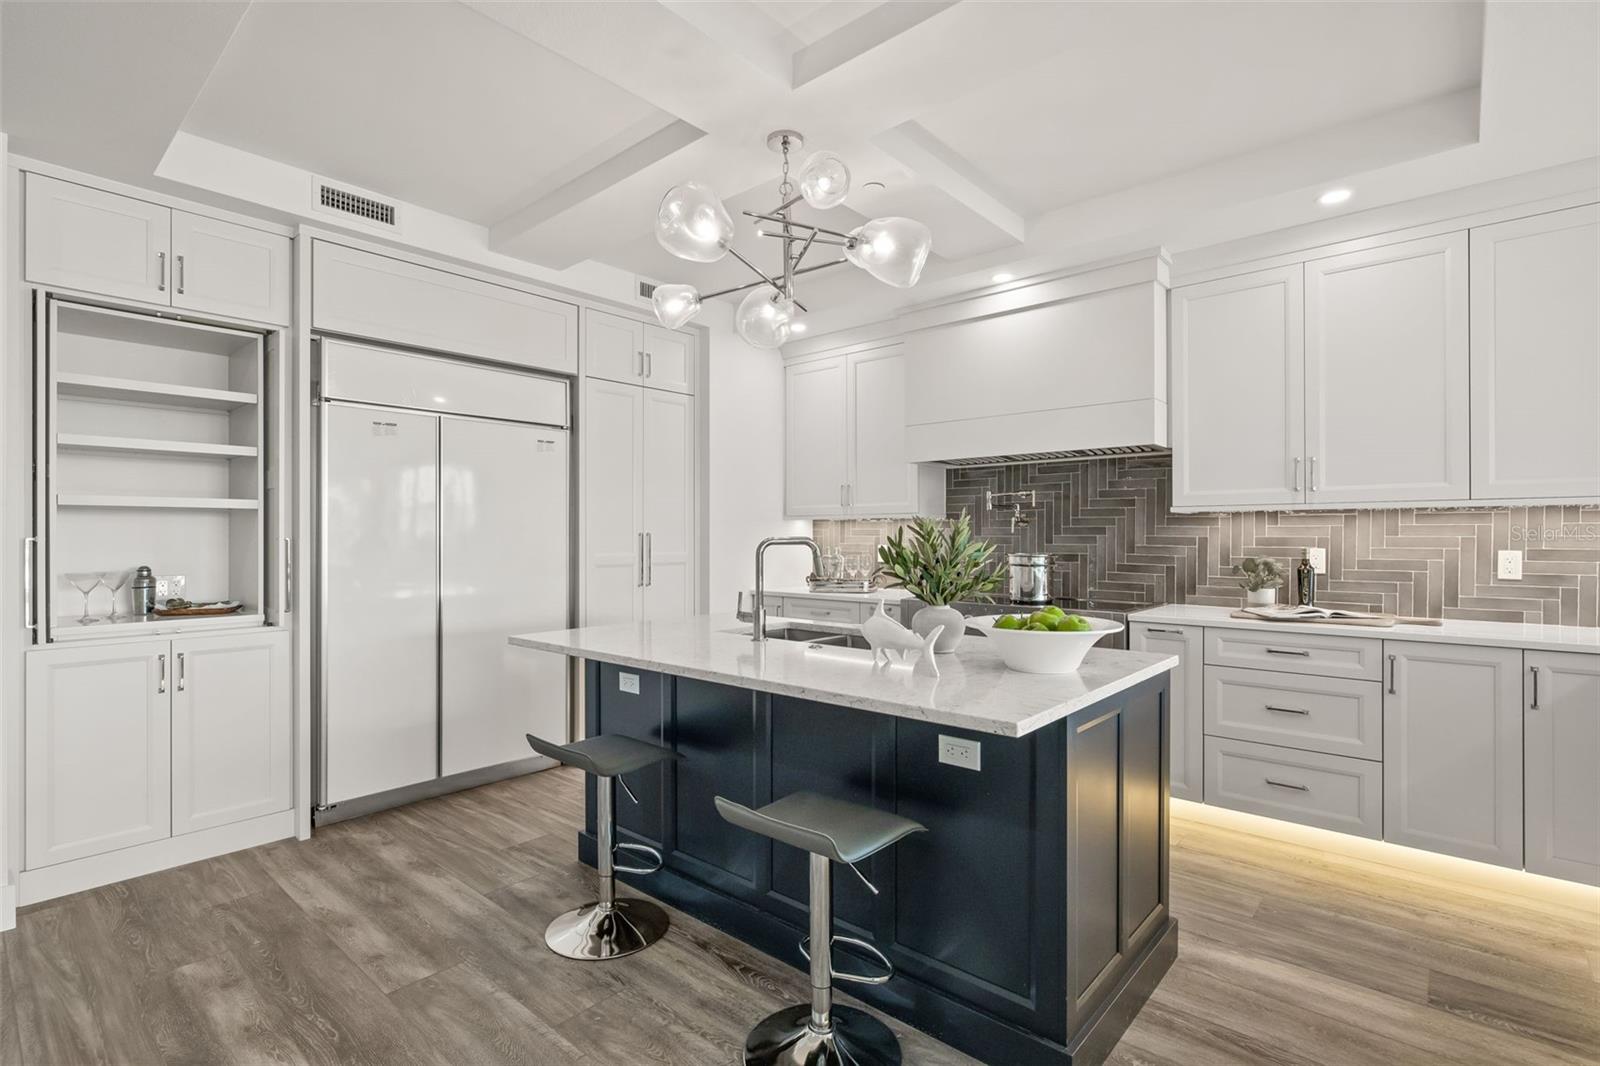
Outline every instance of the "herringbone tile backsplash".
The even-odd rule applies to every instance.
[[[1244,597],[1229,571],[1244,556],[1270,556],[1291,570],[1307,546],[1327,549],[1328,571],[1319,576],[1318,604],[1416,616],[1591,626],[1600,625],[1600,508],[1405,509],[1176,515],[1171,512],[1171,463],[1167,456],[950,470],[946,498],[950,516],[969,510],[979,535],[997,544],[997,557],[1016,550],[1057,555],[1054,595],[1115,607],[1175,603],[1238,606]],[[819,542],[855,554],[870,554],[899,522],[818,521],[814,524]],[[1037,504],[1022,510],[1028,522],[1011,531],[1009,509],[985,510],[985,491],[1012,492],[1034,490]],[[1505,582],[1495,577],[1495,553],[1504,548],[1524,551],[1523,580]],[[1292,578],[1279,597],[1292,602]]]

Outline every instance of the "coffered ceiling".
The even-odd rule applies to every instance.
[[[910,214],[934,229],[936,254],[918,291],[888,291],[853,270],[819,275],[807,288],[826,328],[892,311],[896,305],[986,282],[995,270],[1025,274],[1158,244],[1177,249],[1317,219],[1316,190],[1334,182],[1357,188],[1348,211],[1600,155],[1599,7],[1588,3],[1317,2],[1041,3],[994,0],[789,0],[544,3],[467,2],[37,3],[5,2],[0,116],[14,151],[126,181],[308,214],[291,196],[265,197],[266,175],[306,172],[346,182],[458,223],[486,255],[558,272],[594,259],[657,280],[687,280],[707,290],[745,280],[737,264],[683,264],[659,250],[649,232],[656,202],[671,183],[705,179],[737,210],[775,203],[778,161],[763,144],[768,130],[790,126],[849,160],[856,190],[825,224],[844,230],[873,215]],[[740,245],[777,262],[746,225]]]

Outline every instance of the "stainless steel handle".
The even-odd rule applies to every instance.
[[[1309,488],[1311,492],[1319,491],[1317,476],[1317,456],[1311,456],[1309,460]]]
[[[644,532],[645,587],[651,587],[653,583],[653,533]]]
[[[1297,455],[1294,460],[1293,491],[1301,491],[1301,472],[1302,458]]]
[[[177,674],[176,689],[179,691],[184,691],[186,687],[185,653],[181,652],[177,654]]]
[[[1539,667],[1530,665],[1529,670],[1532,676],[1532,696],[1529,709],[1534,710],[1539,710]]]
[[[645,353],[643,349],[636,351],[637,365],[637,376],[641,377],[645,377]]]
[[[163,653],[158,656],[159,671],[158,686],[157,693],[165,693],[167,690],[167,655]]]
[[[166,291],[167,283],[167,253],[163,252],[158,252],[159,275],[158,286],[158,291]]]
[[[1397,669],[1396,656],[1391,654],[1387,656],[1389,671],[1389,681],[1387,690],[1388,694],[1396,694],[1396,675]]]
[[[293,609],[293,560],[291,538],[285,537],[282,542],[282,566],[284,577],[284,596],[283,613],[291,613]]]
[[[1307,709],[1272,705],[1264,705],[1266,710],[1297,715],[1304,715],[1308,716],[1311,712]]]
[[[853,506],[853,483],[846,483],[846,506]]]
[[[184,255],[180,254],[175,257],[175,291],[179,294],[183,294],[185,290],[184,285],[184,265],[185,259]]]
[[[24,554],[23,596],[23,626],[30,630],[37,630],[37,619],[34,609],[34,581],[35,555],[37,539],[34,535],[23,538]]]
[[[1263,649],[1269,654],[1288,656],[1305,657],[1309,657],[1311,653],[1307,650],[1301,649],[1284,649],[1268,647]]]
[[[1184,632],[1180,629],[1162,628],[1151,626],[1145,630],[1149,633],[1155,633],[1181,636]]]
[[[644,353],[644,375],[648,378],[653,376],[653,355],[647,348]]]
[[[644,561],[645,557],[644,540],[644,535],[642,531],[636,534],[637,539],[638,569],[636,581],[636,587],[644,588]]]
[[[1277,787],[1305,792],[1309,791],[1308,786],[1300,784],[1288,783],[1269,778],[1264,778],[1265,783]]]

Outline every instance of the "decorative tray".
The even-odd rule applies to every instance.
[[[154,614],[161,617],[188,617],[228,615],[240,611],[243,606],[241,602],[232,600],[205,602],[193,602],[175,599],[166,601],[152,610]]]

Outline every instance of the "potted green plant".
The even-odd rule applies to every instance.
[[[891,578],[890,586],[901,587],[925,604],[912,618],[912,629],[923,637],[939,625],[946,627],[934,645],[937,653],[954,652],[964,634],[964,617],[949,604],[991,592],[999,585],[1000,573],[992,561],[995,546],[973,538],[970,515],[964,511],[954,522],[939,522],[922,517],[911,522],[909,542],[904,527],[896,530],[878,552],[880,566]]]
[[[1263,557],[1245,557],[1232,567],[1232,573],[1240,578],[1239,584],[1246,592],[1247,607],[1269,606],[1275,603],[1277,598],[1276,590],[1285,582],[1285,571],[1275,560]]]

